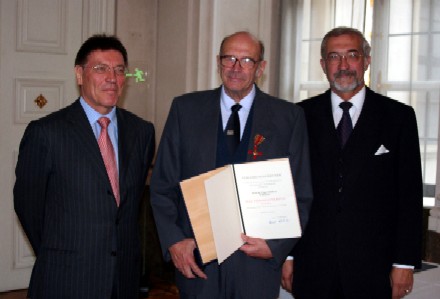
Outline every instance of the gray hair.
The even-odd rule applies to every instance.
[[[328,32],[324,37],[321,44],[321,56],[324,60],[326,58],[327,50],[327,45],[329,38],[341,36],[339,35],[352,35],[356,36],[360,38],[362,42],[362,48],[363,52],[362,54],[367,57],[370,56],[371,48],[370,44],[368,42],[360,31],[354,28],[347,27],[341,26],[342,27],[337,27]]]

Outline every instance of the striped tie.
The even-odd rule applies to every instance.
[[[110,119],[106,117],[102,117],[97,121],[101,127],[101,133],[98,139],[99,146],[104,162],[114,195],[116,200],[117,206],[119,206],[120,202],[119,185],[118,172],[116,164],[114,149],[111,141],[109,137],[107,128],[110,122]]]

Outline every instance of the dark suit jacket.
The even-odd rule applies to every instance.
[[[14,198],[15,210],[35,252],[36,259],[30,283],[29,294],[30,298],[73,298],[110,298],[114,277],[116,277],[120,290],[120,298],[138,298],[140,266],[140,248],[138,222],[138,208],[145,186],[147,173],[155,148],[153,125],[118,107],[116,113],[118,120],[120,190],[121,202],[118,209],[95,136],[78,99],[72,105],[29,124],[22,139],[16,171],[16,181],[14,189]]]
[[[192,93],[178,97],[173,101],[160,144],[151,184],[151,201],[164,256],[170,260],[168,248],[177,242],[193,236],[185,205],[181,196],[179,186],[180,181],[216,168],[217,137],[220,113],[220,88],[214,90]],[[270,96],[257,89],[253,110],[253,120],[249,150],[253,149],[255,134],[262,134],[266,139],[257,149],[264,154],[258,160],[283,157],[289,157],[293,174],[302,225],[307,222],[308,212],[312,197],[310,178],[307,132],[302,109],[291,103]],[[240,272],[241,285],[248,291],[246,298],[275,298],[279,292],[280,274],[280,267],[289,251],[297,241],[293,239],[273,240],[268,242],[274,256],[273,260],[265,261],[246,257]],[[185,279],[178,272],[177,281],[179,288],[187,293],[198,294],[200,285],[204,283],[199,279],[191,280]],[[248,162],[253,159],[248,154]]]
[[[309,130],[314,197],[309,223],[301,240],[294,250],[295,262],[294,280],[295,298],[324,298],[332,281],[338,277],[343,288],[353,298],[382,298],[385,289],[389,291],[389,274],[393,263],[420,266],[421,259],[422,209],[422,182],[420,153],[416,120],[414,111],[411,107],[373,92],[367,88],[365,101],[359,119],[343,150],[340,149],[331,109],[330,91],[298,104],[304,108]],[[382,145],[390,152],[374,155]]]

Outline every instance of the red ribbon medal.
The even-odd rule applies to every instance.
[[[260,152],[258,151],[258,147],[265,139],[266,138],[259,134],[256,134],[254,138],[254,143],[253,150],[248,150],[248,154],[253,156],[253,160],[257,160],[255,159],[259,156],[262,156],[262,152]]]

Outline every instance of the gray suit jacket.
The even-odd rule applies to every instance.
[[[155,144],[153,125],[122,109],[117,108],[119,149],[119,164],[121,205],[117,207],[97,142],[83,109],[78,100],[71,105],[29,124],[22,139],[16,171],[16,181],[14,189],[14,198],[15,210],[35,252],[36,259],[30,283],[29,294],[30,298],[91,298],[109,298],[115,276],[120,289],[119,298],[137,298],[139,286],[140,248],[138,222],[138,207],[144,190],[148,168],[153,157]]]
[[[178,97],[174,100],[164,129],[152,178],[151,191],[151,201],[164,256],[169,259],[168,248],[177,242],[193,236],[185,205],[181,196],[179,186],[180,181],[205,172],[214,169],[216,164],[217,137],[220,113],[220,88],[214,90],[191,93]],[[256,161],[274,158],[289,157],[291,165],[302,225],[307,224],[308,212],[312,198],[307,131],[302,109],[292,103],[269,96],[257,89],[253,110],[253,121],[249,144],[249,150],[253,149],[255,135],[261,134],[267,139],[257,148],[262,154]],[[248,294],[246,298],[274,298],[278,295],[280,280],[280,267],[296,241],[296,239],[268,240],[274,258],[268,261],[260,260],[243,256],[240,263],[240,283],[242,290],[236,291]],[[203,282],[198,279],[193,280],[185,279],[178,272],[177,281],[179,288],[187,293],[197,294],[203,286]],[[252,161],[252,156],[248,155],[248,161]]]

